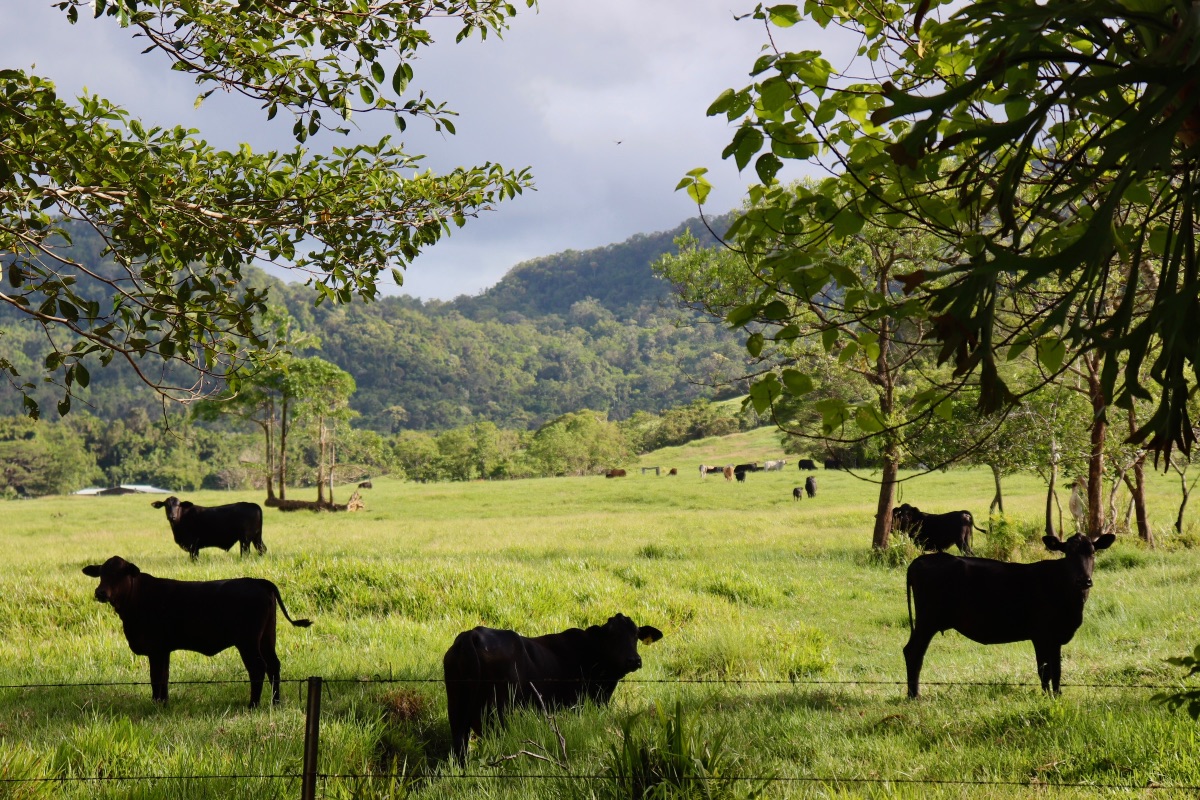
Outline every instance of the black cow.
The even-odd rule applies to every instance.
[[[928,514],[909,504],[903,504],[892,511],[892,529],[903,531],[911,537],[914,543],[926,550],[943,551],[954,545],[965,555],[972,554],[971,544],[972,530],[985,531],[974,524],[972,513],[965,510],[935,514]]]
[[[951,629],[983,645],[1031,640],[1034,646],[1039,677],[1044,690],[1059,693],[1061,673],[1061,647],[1070,641],[1081,624],[1084,606],[1091,586],[1096,551],[1110,547],[1116,537],[1107,533],[1093,540],[1079,533],[1064,542],[1050,535],[1042,538],[1048,550],[1064,552],[1066,558],[1019,564],[939,553],[920,556],[909,565],[907,578],[911,635],[903,650],[907,669],[908,697],[918,697],[920,671],[926,650],[934,634]]]
[[[189,553],[193,560],[197,559],[201,548],[216,547],[229,551],[235,543],[240,543],[240,553],[245,556],[252,544],[261,556],[267,549],[262,539],[262,508],[255,503],[242,502],[212,507],[198,506],[189,501],[180,501],[176,496],[170,496],[164,501],[153,501],[152,506],[156,508],[166,508],[166,513],[176,544]]]
[[[805,490],[809,498],[814,498],[817,492],[817,482],[815,477],[809,476],[805,482]]]
[[[444,656],[443,665],[453,752],[460,763],[465,761],[470,730],[482,736],[484,723],[493,717],[502,726],[507,709],[516,706],[570,707],[590,698],[595,704],[606,705],[621,678],[643,665],[636,648],[639,640],[647,644],[662,639],[663,633],[654,627],[636,625],[630,618],[618,613],[603,625],[528,638],[514,632],[481,627],[460,633]]]
[[[357,488],[362,489],[372,489],[373,487],[372,481],[369,479],[358,484]]]
[[[734,476],[739,483],[745,481],[745,474],[748,472],[755,472],[763,470],[756,461],[752,463],[735,465],[733,469],[734,473]]]
[[[842,460],[831,458],[824,459],[824,469],[829,470],[840,470],[845,469]]]
[[[812,459],[800,459],[798,462],[798,469],[801,471],[813,471],[817,470],[815,463]]]
[[[801,487],[794,487],[792,494],[794,501],[799,501],[803,499],[803,491]]]
[[[246,578],[210,581],[182,581],[160,578],[141,572],[136,565],[114,556],[101,565],[89,565],[82,570],[85,575],[101,578],[94,594],[97,601],[109,603],[120,617],[127,642],[134,654],[148,656],[153,701],[167,703],[170,654],[176,650],[188,650],[212,656],[231,647],[238,648],[251,683],[250,708],[259,705],[265,675],[271,682],[273,703],[280,702],[280,662],[275,652],[276,632],[276,603],[292,626],[307,627],[312,623],[308,619],[292,620],[274,583],[266,579]]]

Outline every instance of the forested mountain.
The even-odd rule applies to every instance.
[[[285,306],[302,328],[320,340],[307,354],[317,354],[353,374],[358,387],[350,405],[362,415],[357,425],[382,431],[446,429],[485,420],[507,428],[534,428],[564,413],[589,408],[622,420],[637,411],[657,412],[715,394],[708,384],[740,373],[745,353],[739,341],[721,327],[679,311],[670,303],[668,286],[652,274],[650,262],[673,247],[672,239],[688,227],[702,240],[710,237],[697,219],[672,231],[634,236],[625,242],[587,251],[572,251],[519,264],[495,286],[477,296],[426,302],[407,297],[387,297],[375,302],[314,306],[311,289],[258,274],[252,280],[269,284],[272,300]],[[141,408],[156,413],[161,403],[137,380],[130,367],[116,362],[108,368],[93,367],[91,385],[78,393],[86,409],[103,419],[121,419]],[[44,335],[13,312],[0,308],[0,345],[24,375],[35,375],[46,350]],[[100,248],[93,233],[74,231],[76,258],[81,251],[92,264]],[[0,415],[20,413],[19,393],[0,385]],[[51,411],[59,394],[54,386],[37,391],[44,409]]]
[[[591,297],[619,318],[636,317],[642,308],[670,301],[670,286],[654,275],[648,266],[665,253],[675,251],[674,240],[686,231],[702,242],[714,242],[712,234],[699,218],[693,218],[670,231],[636,235],[620,243],[584,251],[571,250],[517,264],[501,281],[478,296],[457,298],[452,304],[466,316],[477,319],[515,313],[531,318],[549,315],[567,316],[575,302]],[[733,219],[731,214],[709,220],[709,227],[721,235]]]

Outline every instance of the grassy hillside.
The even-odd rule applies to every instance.
[[[94,582],[79,569],[118,553],[153,574],[187,580],[256,575],[276,580],[293,615],[315,619],[307,631],[281,625],[278,642],[285,680],[308,676],[395,681],[330,684],[322,720],[321,770],[336,776],[405,769],[409,778],[395,785],[331,777],[322,782],[325,797],[603,797],[611,784],[566,778],[607,775],[626,723],[639,743],[661,734],[678,703],[691,734],[727,760],[726,772],[776,778],[765,786],[766,797],[1026,797],[1040,783],[1132,785],[1200,783],[1193,721],[1150,702],[1149,684],[1173,683],[1180,674],[1165,658],[1191,651],[1200,638],[1200,551],[1178,545],[1149,552],[1126,540],[1100,557],[1083,627],[1065,650],[1063,696],[1053,700],[1037,690],[1031,645],[979,646],[953,633],[936,639],[926,660],[922,700],[904,700],[901,649],[908,636],[903,569],[874,565],[867,555],[875,488],[841,472],[822,472],[816,500],[792,501],[798,471],[751,475],[745,485],[696,477],[695,464],[776,455],[764,430],[650,455],[644,462],[680,468],[677,477],[576,478],[421,486],[377,479],[363,514],[319,515],[266,513],[264,558],[206,550],[195,565],[172,543],[165,519],[144,496],[46,499],[5,504],[0,540],[7,559],[0,581],[0,684],[120,682],[132,685],[0,690],[0,776],[294,775],[302,762],[303,701],[298,684],[286,684],[281,707],[247,711],[245,674],[234,651],[211,659],[190,653],[174,654],[170,706],[151,705],[146,662],[130,654],[112,610],[93,601]],[[525,756],[499,761],[537,742],[557,754],[555,733],[537,713],[520,714],[508,730],[473,743],[468,776],[451,766],[439,659],[457,632],[481,623],[534,634],[601,622],[618,611],[665,631],[664,640],[640,649],[646,666],[620,686],[610,709],[588,707],[555,715],[569,754],[566,769]],[[11,784],[30,797],[276,797],[298,795],[295,779],[196,780]],[[988,472],[968,471],[927,476],[905,486],[905,499],[932,510],[967,508],[982,516],[991,490]],[[1021,525],[1036,530],[1043,489],[1034,479],[1011,479],[1009,504]],[[1173,517],[1177,493],[1171,481],[1154,477],[1151,520],[1161,531]],[[196,493],[199,504],[262,499],[254,496]],[[912,780],[1009,782],[1013,785],[912,784]],[[1095,788],[1056,790],[1054,797],[1093,797]],[[1040,543],[1032,543],[1019,556],[1041,559]],[[1159,790],[1146,797],[1193,796]]]

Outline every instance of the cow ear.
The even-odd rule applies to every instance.
[[[1095,550],[1101,550],[1109,548],[1115,542],[1116,538],[1114,534],[1110,533],[1106,533],[1099,537],[1092,543]]]
[[[194,504],[190,501],[183,501],[178,504],[182,508],[191,508]]]
[[[663,638],[663,633],[659,630],[651,626],[640,626],[638,630],[638,639],[644,644],[651,644]]]
[[[158,509],[164,506],[164,501],[152,501],[152,507]]]
[[[129,562],[125,562],[123,573],[127,575],[136,575],[140,574],[140,568],[135,564]]]
[[[82,569],[83,574],[92,577],[99,577],[101,573],[101,565],[94,565],[96,564],[87,566]]]
[[[1043,537],[1043,541],[1047,549],[1053,551],[1063,551],[1064,549],[1063,543],[1057,538],[1053,536],[1047,535]]]

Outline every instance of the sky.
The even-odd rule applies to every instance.
[[[760,22],[733,19],[754,7],[748,0],[541,0],[540,11],[520,13],[502,38],[454,44],[452,28],[434,31],[439,40],[415,63],[414,85],[459,113],[454,137],[436,133],[428,123],[413,123],[401,140],[408,152],[426,154],[425,164],[436,171],[491,161],[509,168],[531,167],[538,190],[497,206],[421,255],[407,269],[402,290],[386,278],[383,291],[439,299],[480,293],[521,261],[570,249],[582,250],[617,242],[636,234],[670,229],[698,213],[694,202],[673,188],[690,168],[707,167],[715,187],[705,211],[719,214],[739,205],[753,170],[741,175],[719,156],[735,130],[723,117],[707,118],[706,107],[726,88],[743,88],[766,36]],[[212,144],[229,149],[245,141],[257,150],[292,147],[291,122],[282,114],[269,123],[254,101],[218,91],[195,109],[199,89],[188,75],[169,70],[160,54],[140,54],[145,45],[110,19],[93,20],[84,15],[74,27],[48,0],[2,0],[0,21],[5,43],[0,68],[22,68],[54,80],[61,95],[74,97],[84,88],[121,105],[148,124],[193,126]],[[788,49],[825,49],[838,38],[814,25],[802,24],[782,33]],[[372,142],[394,129],[388,116],[356,115],[354,139]],[[319,148],[346,143],[344,138],[325,131],[308,143]]]

